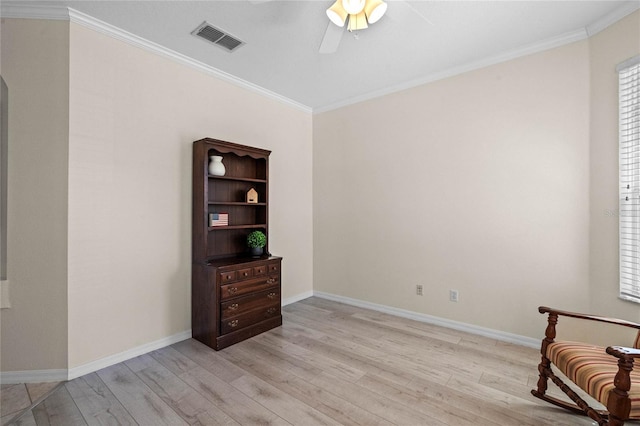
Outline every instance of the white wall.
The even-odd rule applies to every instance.
[[[69,94],[69,23],[32,20],[2,19],[1,73],[9,90],[8,161],[8,215],[7,268],[12,308],[0,310],[2,343],[0,347],[2,371],[67,369],[67,206]]]
[[[540,336],[544,319],[537,311],[538,305],[549,304],[572,310],[586,310],[589,306],[589,42],[582,41],[319,115],[314,115],[314,289],[326,292],[531,337]],[[449,289],[458,289],[460,302],[449,302]],[[425,296],[416,296],[416,284],[423,284]]]

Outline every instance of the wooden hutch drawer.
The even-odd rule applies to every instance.
[[[267,265],[265,264],[257,266],[256,265],[253,269],[253,272],[254,276],[261,276],[266,274],[267,272]]]
[[[226,272],[223,272],[219,274],[219,278],[221,283],[225,283],[232,282],[237,280],[237,272],[239,271],[230,271]]]
[[[222,284],[231,282],[238,281],[246,280],[251,278],[255,275],[256,276],[264,275],[264,272],[268,266],[264,265],[256,267],[252,267],[235,270],[228,271],[219,273],[219,279]]]
[[[221,333],[226,334],[258,323],[267,319],[275,317],[280,315],[280,305],[278,300],[277,304],[262,307],[258,309],[239,315],[225,319],[221,323]]]
[[[221,316],[223,320],[232,317],[239,315],[244,313],[267,305],[271,305],[275,302],[280,302],[280,288],[275,288],[263,292],[255,293],[233,299],[227,302],[221,303]]]
[[[281,262],[278,260],[272,260],[274,261],[269,261],[267,266],[268,268],[268,272],[270,275],[279,274],[280,272],[280,268]]]
[[[226,300],[250,293],[262,291],[274,286],[278,286],[280,282],[279,277],[270,276],[259,280],[254,280],[243,282],[239,282],[220,286],[220,296],[221,300]]]
[[[237,272],[238,279],[241,280],[249,279],[253,277],[253,268],[247,268],[239,270]]]

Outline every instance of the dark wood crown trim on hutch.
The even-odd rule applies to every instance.
[[[261,333],[282,324],[281,307],[281,257],[270,255],[268,217],[269,195],[269,158],[271,151],[209,138],[193,142],[192,276],[192,334],[194,338],[211,347],[218,350]],[[247,235],[256,229],[266,233],[267,241],[263,256],[251,258],[246,243]],[[210,156],[222,156],[226,171],[224,176],[209,175],[209,160]],[[228,224],[223,226],[211,226],[209,214],[228,213]],[[252,188],[258,193],[258,203],[248,203],[246,197],[248,191]]]

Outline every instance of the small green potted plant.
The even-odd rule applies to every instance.
[[[262,232],[257,230],[250,233],[247,237],[247,244],[251,251],[251,255],[254,257],[258,257],[262,255],[266,244],[266,235]]]

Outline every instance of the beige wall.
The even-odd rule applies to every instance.
[[[531,337],[539,337],[544,319],[536,312],[539,305],[548,304],[581,311],[589,307],[589,44],[582,41],[319,115],[314,116],[314,289],[321,291]],[[459,303],[449,302],[449,289],[459,290]],[[425,296],[416,296],[416,284],[423,284]]]
[[[636,12],[588,40],[504,63],[314,117],[314,289],[321,291],[537,338],[543,333],[544,319],[535,311],[538,304],[639,320],[638,305],[618,300],[617,176],[617,75],[614,67],[621,61],[640,53],[640,12]],[[573,323],[559,332],[603,343],[612,330],[578,327]],[[460,290],[459,303],[448,302],[448,289]],[[425,297],[415,296],[415,284],[425,285]]]
[[[283,296],[290,299],[317,290],[538,338],[544,319],[534,310],[540,303],[638,319],[637,306],[617,300],[617,221],[607,212],[617,209],[617,168],[615,64],[638,52],[639,11],[588,40],[314,116],[73,23],[6,19],[2,26],[2,75],[9,87],[9,274],[12,308],[2,311],[2,371],[74,368],[190,329],[190,161],[192,140],[209,136],[273,150],[271,176],[271,251],[284,257]],[[460,303],[448,302],[448,289],[460,290]],[[425,296],[415,296],[415,284],[425,285]]]
[[[618,76],[616,72],[616,65],[631,57],[640,54],[640,10],[590,39],[591,67],[591,180],[591,207],[590,270],[592,302],[590,311],[613,315],[633,321],[640,321],[640,310],[638,305],[618,298],[618,214]]]
[[[70,368],[190,329],[191,197],[191,150],[193,141],[207,136],[271,150],[271,252],[283,257],[283,298],[293,297],[312,290],[312,279],[311,114],[219,80],[204,73],[75,24],[71,24],[69,188],[69,362]]]
[[[190,330],[191,171],[191,146],[193,141],[206,136],[271,149],[271,252],[283,257],[283,298],[292,298],[312,292],[311,114],[223,81],[202,72],[73,23],[7,19],[2,29],[2,74],[8,84],[11,98],[10,125],[9,274],[12,308],[2,311],[2,371],[75,368]]]
[[[13,308],[0,310],[2,332],[1,353],[1,371],[67,369],[67,208],[69,92],[69,23],[32,20],[2,19],[1,73],[9,90],[8,205],[8,279],[11,284],[10,293]]]

